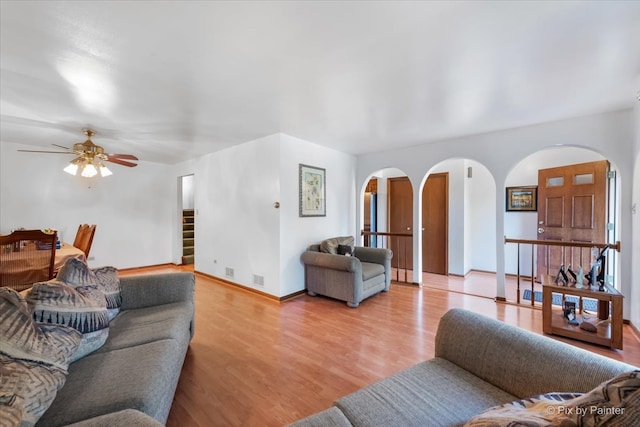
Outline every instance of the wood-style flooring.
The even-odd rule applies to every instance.
[[[464,294],[458,289],[449,292],[442,282],[420,287],[392,285],[391,290],[363,301],[357,309],[350,309],[345,303],[322,297],[301,296],[281,303],[196,273],[196,332],[187,355],[168,421],[167,426],[281,426],[329,407],[336,399],[434,355],[434,339],[439,319],[448,309],[456,307],[468,309],[541,334],[542,330],[542,312],[538,309],[495,302],[490,298]],[[630,326],[624,325],[624,350],[615,350],[557,337],[552,338],[640,367],[640,341]],[[184,270],[186,268],[169,266],[126,271],[122,275]],[[485,279],[474,277],[474,287],[484,280],[495,289],[495,279],[488,275]]]

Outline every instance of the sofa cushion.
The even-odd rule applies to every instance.
[[[110,335],[105,344],[98,352],[104,352],[143,344],[164,339],[176,339],[181,345],[188,346],[190,336],[189,332],[192,309],[190,303],[182,302],[122,311],[115,319],[110,322]]]
[[[33,317],[37,322],[69,326],[79,331],[82,335],[82,340],[78,348],[71,358],[72,362],[94,351],[103,345],[109,335],[109,322],[104,294],[94,286],[82,286],[74,287],[61,282],[52,281],[44,283],[38,283],[33,285],[26,299],[33,313]]]
[[[33,319],[29,308],[24,298],[14,290],[0,287],[0,418],[10,425],[32,426],[47,409],[62,386],[65,382],[69,359],[80,343],[81,335],[75,330],[69,327],[53,325],[38,325]]]
[[[93,286],[102,291],[107,305],[109,320],[113,319],[120,310],[122,303],[120,288],[120,283],[116,268],[108,266],[94,269],[90,269],[84,261],[73,258],[67,260],[56,276],[57,280],[75,287],[84,286]]]
[[[68,424],[126,409],[137,409],[162,423],[166,421],[182,366],[186,349],[174,340],[162,340],[141,345],[105,352],[94,353],[70,365],[67,381],[49,409],[40,420],[38,425],[52,427]]]
[[[363,277],[363,281],[365,281],[380,275],[384,275],[385,271],[384,266],[380,264],[365,262],[361,262],[362,273]]]
[[[354,426],[380,426],[401,425],[406,427],[415,426],[455,425],[462,424],[475,415],[487,408],[515,400],[515,396],[509,394],[484,381],[444,359],[436,358],[413,366],[338,400],[335,405],[340,409]]]
[[[333,254],[338,254],[338,249],[339,245],[343,245],[351,247],[351,253],[353,253],[355,242],[353,236],[345,236],[343,237],[338,237],[327,239],[321,242],[320,247],[321,252]]]

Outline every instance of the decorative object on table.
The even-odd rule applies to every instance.
[[[299,217],[311,217],[326,216],[326,177],[325,169],[302,164],[299,164]]]
[[[593,333],[597,332],[597,328],[593,323],[586,321],[582,321],[579,326],[582,330]]]
[[[506,212],[517,211],[537,211],[537,186],[528,186],[524,187],[506,187]]]
[[[578,325],[578,323],[576,319],[576,303],[574,302],[565,300],[563,303],[563,310],[564,316],[570,324],[574,325]]]
[[[594,289],[598,286],[598,290],[602,292],[606,291],[605,286],[606,256],[606,252],[609,248],[609,245],[606,245],[600,252],[594,262],[592,263],[590,272],[585,276],[588,281],[590,286]],[[592,249],[597,252],[596,248]]]
[[[129,167],[134,167],[138,164],[131,162],[139,160],[136,156],[129,154],[106,154],[102,146],[97,145],[92,142],[91,138],[96,132],[90,129],[82,129],[87,138],[83,143],[76,143],[70,148],[55,144],[51,144],[66,151],[25,150],[17,150],[21,152],[41,153],[64,154],[77,155],[63,170],[72,175],[79,175],[89,178],[99,174],[102,178],[113,174],[102,162],[109,162]]]
[[[564,270],[564,264],[561,264],[559,268],[558,272],[555,278],[555,283],[562,286],[566,286],[569,284],[569,280],[567,275]]]

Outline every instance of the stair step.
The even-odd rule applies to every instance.
[[[183,265],[194,264],[194,255],[187,255],[182,257],[182,263]]]

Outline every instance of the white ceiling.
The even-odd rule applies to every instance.
[[[19,2],[1,1],[0,140],[52,148],[51,143],[66,145],[83,141],[82,127],[94,127],[98,132],[93,140],[110,152],[132,153],[147,161],[173,163],[278,132],[355,154],[424,143],[449,137],[489,131],[632,107],[640,86],[640,1],[539,2],[465,1],[448,2],[284,1],[217,2],[209,1],[119,1]]]

